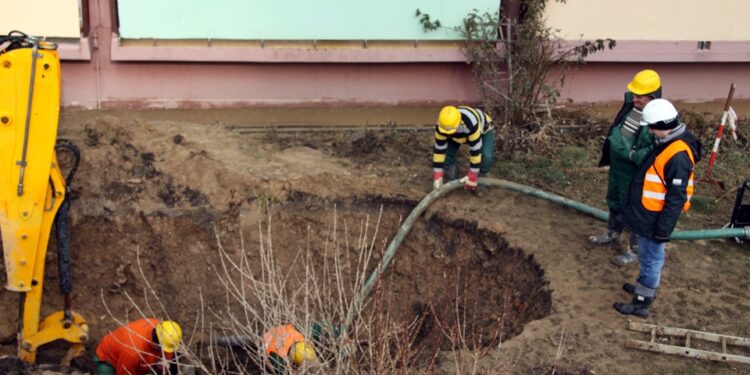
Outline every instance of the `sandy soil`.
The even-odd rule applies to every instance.
[[[140,314],[136,306],[160,316],[163,310],[191,331],[200,307],[221,310],[225,297],[215,275],[217,234],[229,249],[237,245],[241,231],[247,243],[256,243],[264,202],[275,201],[276,233],[285,233],[275,246],[282,262],[290,262],[312,229],[322,239],[333,211],[354,223],[384,207],[385,216],[378,246],[383,249],[405,215],[430,190],[430,133],[396,131],[284,134],[272,132],[244,135],[226,126],[285,122],[283,118],[263,122],[243,111],[75,111],[63,113],[59,136],[74,141],[82,150],[82,163],[73,185],[74,307],[90,321],[92,339],[88,346],[90,354],[101,336],[117,325],[116,319],[126,320]],[[650,353],[624,348],[626,338],[648,339],[647,335],[627,331],[628,320],[612,310],[612,303],[629,299],[619,287],[635,278],[637,267],[619,268],[609,262],[616,248],[591,246],[585,239],[605,226],[598,220],[535,198],[496,189],[479,198],[461,190],[431,206],[394,261],[387,290],[397,296],[409,295],[409,303],[393,307],[399,316],[409,317],[419,304],[436,301],[455,281],[447,274],[460,267],[466,274],[464,291],[479,317],[474,331],[480,332],[506,311],[514,313],[501,337],[483,343],[493,348],[480,361],[486,373],[542,374],[547,373],[596,374],[750,374],[750,367],[724,364]],[[663,283],[648,323],[750,337],[750,252],[727,241],[670,242]],[[44,311],[52,311],[62,304],[57,291],[54,253],[49,254]],[[0,315],[17,317],[17,296],[4,292],[0,298]],[[407,124],[430,123],[433,108],[405,110]],[[339,124],[384,124],[382,111],[367,117],[357,111],[359,120]],[[10,318],[0,322],[0,337],[14,334],[17,323]],[[451,356],[446,353],[439,368],[446,373],[454,373]],[[329,112],[299,117],[296,121],[314,124]],[[605,118],[612,116],[615,106],[600,106],[593,111]],[[602,189],[583,188],[562,195],[601,194]],[[1,347],[3,355],[15,353],[15,343]],[[145,291],[149,288],[158,295],[163,306]],[[435,331],[423,341],[437,341]]]

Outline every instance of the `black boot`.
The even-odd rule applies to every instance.
[[[626,283],[624,285],[623,283],[622,289],[629,294],[631,294],[631,295],[635,293],[635,288],[636,288],[634,284]]]
[[[649,314],[648,308],[652,303],[654,299],[653,297],[647,297],[636,294],[634,294],[631,303],[627,304],[621,303],[615,303],[613,307],[620,313],[624,315],[632,315],[637,316],[643,318],[647,318]]]

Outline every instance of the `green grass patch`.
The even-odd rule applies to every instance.
[[[691,209],[697,214],[708,214],[714,209],[714,205],[716,200],[716,198],[710,196],[695,194],[691,200]]]

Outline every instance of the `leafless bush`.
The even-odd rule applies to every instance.
[[[467,62],[471,64],[479,85],[479,89],[485,109],[494,116],[496,123],[500,125],[497,135],[506,147],[523,148],[537,140],[544,139],[548,126],[552,121],[552,107],[559,97],[566,73],[574,64],[583,64],[587,55],[616,46],[613,39],[599,39],[592,41],[582,41],[572,44],[557,35],[557,31],[544,24],[543,14],[548,0],[524,0],[518,18],[510,17],[499,10],[493,13],[473,11],[464,18],[463,25],[454,29],[465,38],[465,53]],[[417,15],[426,32],[441,27],[440,22],[417,10]],[[562,3],[566,0],[555,0]]]
[[[295,372],[297,373],[412,373],[408,340],[412,324],[403,325],[391,319],[383,294],[377,288],[369,304],[358,306],[352,302],[355,292],[361,289],[372,266],[380,216],[373,223],[369,217],[357,227],[358,235],[352,236],[347,222],[340,223],[335,214],[323,244],[311,244],[309,238],[307,247],[298,250],[291,265],[279,265],[273,244],[272,217],[269,213],[266,217],[265,227],[259,222],[258,262],[254,263],[243,241],[238,256],[224,250],[221,239],[217,237],[217,243],[220,250],[221,266],[218,275],[227,292],[226,311],[212,311],[212,345],[206,349],[212,364],[211,373],[231,370],[234,374],[264,371],[265,359],[259,347],[263,333],[274,326],[291,324],[313,341],[319,361]],[[239,349],[240,357],[248,357],[251,367],[238,358],[238,350],[230,351],[217,348],[229,344]],[[358,317],[347,330],[342,330],[341,323],[349,315]]]
[[[216,240],[220,260],[215,272],[226,294],[222,310],[208,309],[202,295],[195,322],[181,322],[192,329],[186,334],[177,359],[184,374],[255,374],[269,371],[261,345],[264,332],[278,325],[292,324],[312,342],[319,360],[300,369],[287,368],[285,372],[299,374],[369,374],[376,373],[399,374],[438,373],[438,358],[456,362],[455,370],[463,374],[483,373],[479,362],[494,347],[482,345],[480,335],[469,332],[471,316],[464,316],[459,307],[468,288],[455,288],[456,319],[440,320],[434,312],[426,311],[410,321],[393,318],[394,303],[404,303],[403,296],[391,296],[384,292],[381,279],[376,283],[370,298],[361,305],[354,302],[355,293],[361,290],[383,249],[375,248],[382,212],[374,220],[368,216],[352,230],[347,222],[340,222],[334,208],[334,215],[322,244],[311,241],[312,228],[307,228],[308,236],[307,247],[297,250],[291,262],[280,263],[273,238],[283,238],[284,234],[273,233],[272,216],[269,210],[258,227],[259,240],[256,246],[246,244],[241,235],[237,251],[228,251],[217,233]],[[125,293],[140,317],[169,318],[169,309],[149,282],[138,259],[138,267],[144,283],[144,296],[138,300]],[[426,319],[438,326],[441,340],[449,340],[451,349],[443,351],[440,345],[414,345]],[[503,318],[495,329],[495,334],[501,337],[504,324]],[[342,324],[350,315],[355,317],[346,330]],[[136,317],[126,317],[115,321],[122,325]],[[425,310],[436,308],[428,305]]]

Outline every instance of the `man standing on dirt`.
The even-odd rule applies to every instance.
[[[140,319],[118,328],[104,337],[97,348],[94,360],[97,375],[142,375],[154,373],[160,373],[177,374],[177,365],[174,359],[174,353],[182,340],[182,331],[179,325],[172,321],[161,321],[157,319]]]
[[[458,170],[456,154],[461,144],[469,143],[470,167],[466,176],[465,189],[476,191],[478,177],[486,175],[492,167],[494,160],[494,131],[491,117],[479,109],[466,106],[446,106],[440,111],[434,136],[433,171],[433,186],[435,190],[442,186],[444,179],[451,181],[458,178]]]
[[[639,235],[640,259],[640,271],[635,285],[627,283],[622,286],[624,290],[633,295],[631,303],[615,303],[614,308],[622,314],[648,317],[649,313],[648,309],[654,299],[660,283],[660,274],[665,261],[665,245],[669,240],[682,211],[688,211],[694,190],[693,180],[695,163],[701,159],[701,143],[686,130],[686,125],[680,121],[677,111],[669,101],[662,99],[654,99],[644,107],[642,124],[648,126],[655,139],[655,148],[640,166],[631,184],[624,207],[624,217],[627,228]]]
[[[624,227],[623,220],[623,203],[637,168],[653,148],[653,137],[641,125],[642,110],[650,101],[661,97],[661,84],[659,75],[654,70],[644,70],[637,73],[632,81],[628,83],[624,103],[610,128],[609,134],[603,146],[599,167],[609,165],[608,178],[608,188],[606,198],[609,210],[609,215],[606,234],[590,237],[591,242],[598,245],[604,245],[619,242]],[[635,262],[638,258],[638,239],[637,234],[633,233],[630,238],[629,244],[625,252],[614,257],[613,262],[618,265],[622,266]]]

